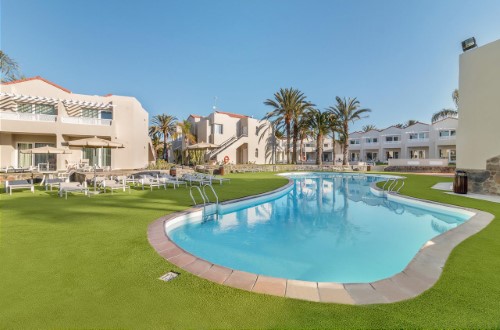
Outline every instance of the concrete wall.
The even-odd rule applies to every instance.
[[[459,123],[458,128],[460,133],[457,137],[457,168],[482,170],[486,169],[486,160],[500,155],[500,101],[500,39],[483,46],[467,51],[460,55],[459,90],[460,94],[459,113]]]

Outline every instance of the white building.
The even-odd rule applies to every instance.
[[[447,118],[432,124],[427,124],[418,122],[411,126],[404,128],[400,128],[392,126],[382,130],[373,130],[366,132],[355,132],[350,134],[349,139],[349,161],[374,161],[387,162],[391,159],[446,159],[451,163],[456,162],[456,138],[458,123],[457,118]]]
[[[14,167],[27,168],[46,162],[51,170],[59,170],[66,169],[66,163],[77,163],[85,159],[91,165],[95,164],[113,169],[129,169],[145,167],[154,157],[148,132],[148,114],[135,97],[108,95],[103,96],[78,94],[40,77],[35,77],[1,84],[0,89],[0,168]],[[70,148],[73,153],[62,155],[36,155],[22,154],[21,150],[44,146],[66,147],[68,141],[94,136],[123,143],[124,149],[101,149],[96,151],[86,148]]]
[[[207,157],[219,163],[226,161],[233,164],[244,164],[249,163],[264,164],[272,162],[273,148],[272,132],[269,128],[268,122],[262,122],[249,116],[221,111],[215,111],[207,116],[191,115],[186,119],[192,123],[191,132],[196,137],[198,142],[207,142],[215,144],[220,147],[209,152]],[[184,142],[181,138],[173,142],[173,150],[185,150]]]

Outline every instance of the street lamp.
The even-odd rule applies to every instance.
[[[473,48],[477,47],[476,41],[474,37],[472,37],[465,40],[460,44],[462,44],[462,48],[464,52]]]

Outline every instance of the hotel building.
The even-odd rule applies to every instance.
[[[10,166],[26,168],[47,163],[50,170],[59,170],[66,169],[68,164],[78,163],[86,159],[91,166],[95,164],[112,169],[123,169],[144,168],[154,157],[148,132],[149,120],[147,112],[135,97],[110,95],[102,96],[76,94],[41,77],[36,77],[0,84],[0,167],[5,168]],[[94,136],[123,144],[123,149],[108,149],[70,148],[72,154],[54,155],[36,155],[22,154],[21,150],[49,145],[58,148],[67,148],[67,141]]]

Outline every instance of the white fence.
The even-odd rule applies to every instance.
[[[9,120],[33,121],[54,122],[57,120],[57,116],[55,115],[39,114],[30,113],[18,112],[0,112],[0,119]]]
[[[110,126],[113,120],[109,119],[92,118],[82,117],[61,117],[61,122],[64,123],[74,124],[95,125]]]
[[[389,159],[388,164],[390,166],[434,166],[438,167],[440,166],[444,167],[448,166],[448,159]]]

